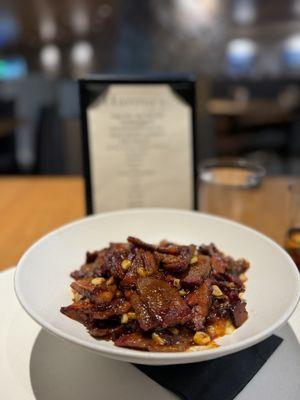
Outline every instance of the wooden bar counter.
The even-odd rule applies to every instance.
[[[84,183],[82,177],[0,177],[0,270],[15,266],[26,249],[42,236],[61,225],[85,216]],[[286,177],[267,177],[263,184],[263,190],[250,215],[245,215],[242,222],[258,229],[268,235],[281,244],[283,243],[284,234],[287,227],[289,210],[288,197],[288,186],[294,179]]]

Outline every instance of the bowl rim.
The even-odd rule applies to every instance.
[[[148,362],[167,362],[186,363],[199,362],[202,358],[206,360],[219,357],[236,352],[251,346],[263,340],[269,336],[286,322],[295,309],[299,301],[300,295],[300,274],[294,262],[287,252],[277,243],[265,235],[254,229],[240,223],[221,217],[197,211],[168,208],[157,208],[136,208],[114,211],[91,215],[78,219],[70,223],[65,224],[43,236],[32,245],[27,250],[22,256],[17,265],[14,275],[14,291],[19,302],[26,313],[42,327],[56,336],[74,343],[108,357],[127,361],[131,360],[138,363]],[[206,218],[226,223],[249,231],[259,237],[263,240],[268,242],[279,251],[286,260],[297,284],[298,288],[295,292],[288,308],[275,322],[266,329],[246,339],[220,347],[209,349],[196,351],[174,352],[165,353],[155,352],[148,352],[118,347],[109,347],[102,345],[101,341],[89,342],[84,339],[78,338],[55,327],[36,312],[32,306],[28,303],[23,295],[19,277],[22,272],[22,266],[31,253],[44,241],[74,226],[79,225],[85,221],[95,219],[100,219],[119,215],[134,214],[153,213],[153,212],[174,214],[191,215],[199,215]]]

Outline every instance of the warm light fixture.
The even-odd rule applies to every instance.
[[[229,42],[227,46],[226,57],[227,55],[227,64],[228,72],[232,75],[241,75],[248,74],[252,72],[253,64],[257,51],[257,46],[253,40],[241,38],[237,38]]]
[[[98,16],[100,16],[102,18],[107,18],[112,14],[113,10],[113,9],[111,5],[107,3],[102,3],[104,4],[99,5],[97,12]]]
[[[87,33],[89,29],[89,17],[87,11],[83,6],[79,5],[75,6],[70,16],[71,20],[70,22],[74,32],[79,35],[82,35]]]
[[[193,30],[199,26],[197,25],[209,25],[213,20],[220,7],[220,3],[219,0],[176,0],[175,3],[176,7],[177,15],[183,25],[189,30]]]
[[[298,33],[291,36],[284,42],[283,49],[283,59],[286,64],[290,67],[299,69],[300,67],[300,33]]]
[[[227,56],[235,59],[239,59],[242,60],[252,58],[255,54],[257,50],[257,47],[254,41],[249,39],[245,39],[239,38],[241,39],[234,39],[228,43],[227,48]]]
[[[53,17],[49,14],[47,14],[42,16],[41,15],[39,27],[40,36],[43,41],[50,41],[54,40],[57,34],[57,26],[55,22]]]
[[[237,24],[242,25],[249,25],[253,23],[255,21],[256,17],[256,7],[255,0],[235,0],[233,6],[233,19]]]
[[[300,16],[300,0],[294,0],[293,4],[292,5],[292,9],[293,13],[297,16]]]
[[[80,41],[76,43],[75,44],[71,50],[71,59],[73,63],[76,67],[83,68],[88,67],[92,61],[93,56],[94,52],[92,47],[90,43],[86,41]]]
[[[60,66],[61,56],[60,50],[59,49],[56,45],[52,44],[51,45],[47,45],[42,48],[40,54],[40,62],[42,66],[46,72],[53,73],[57,72]]]

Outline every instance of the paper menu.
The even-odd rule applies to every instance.
[[[185,101],[166,84],[149,85],[145,84],[113,84],[108,86],[107,90],[87,107],[87,120],[93,211],[97,212],[136,207],[167,207],[191,209],[193,205],[193,151],[192,108]]]

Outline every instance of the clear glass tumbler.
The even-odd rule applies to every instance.
[[[300,271],[300,181],[291,184],[289,188],[290,189],[289,220],[289,226],[286,234],[285,243],[285,248],[291,256],[296,264]]]
[[[257,163],[251,162],[244,159],[234,158],[220,158],[218,159],[208,159],[201,163],[199,167],[199,202],[198,206],[199,210],[212,214],[221,216],[241,222],[246,223],[250,222],[255,214],[255,204],[259,198],[258,193],[260,186],[265,175],[265,169]]]

